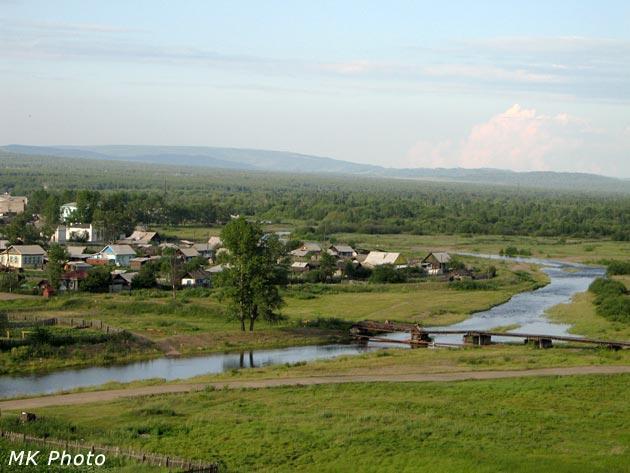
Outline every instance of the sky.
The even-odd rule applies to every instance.
[[[626,1],[386,1],[122,1],[36,1],[0,0],[0,144],[61,145],[131,144],[192,145],[283,150],[391,167],[451,167],[592,172],[612,176],[630,178],[630,3]]]

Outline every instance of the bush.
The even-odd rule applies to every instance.
[[[608,265],[607,274],[610,275],[630,275],[630,261],[609,260],[606,264]]]
[[[454,281],[449,283],[449,287],[458,290],[497,290],[498,286],[496,282],[487,280],[483,281],[469,280],[463,280],[461,281]]]
[[[148,263],[141,267],[137,275],[133,279],[131,284],[133,289],[147,289],[155,287],[157,284],[156,277],[157,269],[157,265]]]
[[[111,278],[109,265],[94,268],[89,271],[87,276],[80,284],[81,290],[89,292],[106,292],[109,290],[110,276]]]
[[[372,273],[368,280],[372,283],[401,283],[406,281],[406,275],[401,271],[397,270],[394,266],[389,264],[377,266],[372,270]]]
[[[589,286],[589,290],[596,295],[595,302],[597,314],[610,320],[619,322],[630,323],[630,299],[627,295],[628,291],[623,283],[610,279],[598,278]]]
[[[353,323],[342,319],[331,317],[319,317],[313,320],[309,320],[301,321],[301,326],[312,328],[316,328],[334,330],[339,330],[346,331],[350,329]]]
[[[589,290],[594,293],[598,296],[615,296],[622,295],[627,293],[627,289],[624,284],[619,281],[608,279],[602,278],[598,278],[589,286]]]

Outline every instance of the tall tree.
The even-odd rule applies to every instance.
[[[166,277],[172,289],[172,297],[176,298],[176,290],[181,283],[181,279],[184,274],[184,264],[174,248],[165,248],[162,254],[161,263],[161,271]]]
[[[277,263],[280,255],[277,238],[263,238],[263,233],[259,225],[248,221],[241,217],[229,222],[224,228],[221,234],[223,245],[227,250],[222,256],[222,260],[226,265],[224,270],[221,274],[219,282],[223,288],[223,292],[230,300],[229,312],[231,316],[239,320],[242,332],[246,330],[246,323],[249,323],[249,330],[253,332],[256,320],[260,318],[269,321],[277,320],[280,316],[276,311],[283,303],[282,298],[278,290],[278,284],[286,280],[286,269]]]
[[[52,244],[49,248],[47,253],[48,255],[48,261],[46,267],[47,278],[50,285],[56,290],[58,289],[63,271],[63,267],[69,256],[65,248],[57,244]]]

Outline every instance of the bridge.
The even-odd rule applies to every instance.
[[[413,348],[444,345],[449,344],[435,344],[432,335],[462,335],[464,345],[484,346],[492,344],[492,337],[508,337],[524,339],[525,343],[542,348],[552,347],[554,341],[570,343],[595,345],[615,350],[630,348],[630,341],[615,341],[556,335],[532,334],[512,332],[501,332],[477,330],[426,329],[418,324],[390,322],[362,321],[353,325],[350,330],[351,335],[354,339],[366,343],[370,341],[375,342],[397,343],[409,345]],[[410,334],[410,338],[406,340],[395,340],[379,336],[383,334],[395,332],[406,332]]]

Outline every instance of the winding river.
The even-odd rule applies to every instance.
[[[190,378],[197,375],[219,373],[235,369],[311,361],[331,358],[343,355],[354,355],[389,346],[385,344],[372,344],[368,346],[334,344],[336,345],[304,346],[267,350],[258,350],[241,353],[214,354],[187,358],[162,358],[123,365],[63,370],[45,374],[20,376],[0,376],[0,399],[22,395],[37,395],[103,384],[111,381],[126,382],[156,378],[170,380]],[[454,329],[469,329],[486,330],[500,326],[520,325],[515,331],[523,333],[565,335],[569,329],[568,325],[553,323],[544,316],[545,311],[556,304],[568,302],[574,294],[585,291],[594,279],[604,274],[604,270],[579,264],[529,258],[510,258],[510,261],[539,264],[550,278],[550,284],[534,291],[517,294],[505,303],[475,314],[464,321],[447,327]],[[440,343],[461,343],[461,336],[440,336],[435,339]],[[407,338],[408,334],[391,334],[391,338]],[[491,255],[473,255],[496,259],[502,257]],[[405,347],[399,344],[390,344],[398,348]]]

